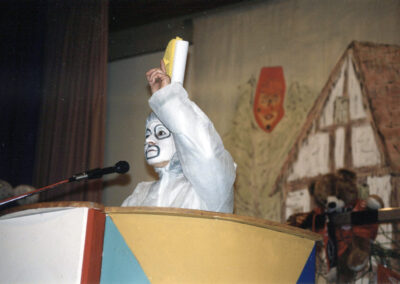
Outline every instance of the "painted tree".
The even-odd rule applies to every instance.
[[[242,215],[247,215],[280,221],[281,200],[281,196],[277,194],[271,197],[269,196],[270,190],[274,182],[286,156],[293,142],[296,137],[314,97],[309,89],[297,83],[292,83],[289,88],[286,96],[285,107],[285,116],[276,128],[271,133],[267,133],[259,128],[254,118],[253,111],[253,106],[256,84],[255,76],[251,76],[249,80],[238,87],[239,94],[233,126],[224,138],[227,149],[229,150],[237,164],[237,176],[235,184],[235,213]]]

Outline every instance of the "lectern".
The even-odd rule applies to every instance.
[[[19,211],[4,215],[0,219],[0,283],[94,283],[98,282],[101,266],[105,216],[103,206],[93,203],[64,202],[60,203],[45,203],[32,206],[23,206]]]
[[[9,283],[257,283],[308,283],[315,281],[315,244],[321,237],[311,232],[265,220],[228,214],[194,210],[146,207],[105,207],[92,203],[67,203],[44,203],[37,205],[23,207],[19,211],[0,216],[0,282]]]

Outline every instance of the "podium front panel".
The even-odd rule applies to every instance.
[[[0,267],[1,283],[95,283],[99,281],[100,275],[105,215],[103,211],[85,207],[49,207],[45,208],[37,208],[20,211],[0,217]]]
[[[315,241],[320,238],[313,233],[308,234],[304,231],[292,229],[280,224],[266,221],[263,223],[247,222],[250,218],[244,219],[233,215],[199,211],[199,212],[187,210],[188,214],[183,211],[166,210],[162,212],[158,209],[118,208],[113,209],[108,208],[107,213],[123,237],[127,245],[140,264],[151,283],[290,283],[303,282],[302,279],[314,279],[315,267]]]

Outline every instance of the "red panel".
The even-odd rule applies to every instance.
[[[385,266],[379,265],[378,266],[377,275],[377,279],[378,283],[399,283],[400,281],[400,273],[397,272],[384,267]]]
[[[88,217],[86,235],[84,252],[81,283],[98,283],[100,282],[102,255],[104,235],[105,225],[105,216],[104,212],[94,209],[89,209],[88,213]]]
[[[262,68],[260,74],[255,96],[253,110],[257,124],[266,132],[271,132],[282,118],[284,114],[284,109],[283,107],[285,91],[285,82],[282,67],[278,66],[279,67],[266,67]]]

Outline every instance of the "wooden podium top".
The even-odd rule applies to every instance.
[[[285,233],[316,241],[322,240],[321,235],[305,230],[284,224],[268,220],[248,216],[244,216],[233,214],[222,213],[209,211],[175,208],[153,207],[105,207],[105,213],[130,214],[137,214],[160,215],[165,215],[198,218],[215,219],[250,225]]]
[[[0,211],[0,216],[21,211],[35,209],[63,207],[83,207],[90,208],[102,211],[108,214],[140,214],[155,215],[176,216],[196,218],[214,219],[250,225],[293,235],[315,241],[323,240],[322,239],[321,235],[305,230],[273,221],[247,216],[207,211],[176,208],[154,207],[107,207],[101,204],[93,202],[67,201],[62,201],[58,202],[46,202],[20,206],[8,210]]]

